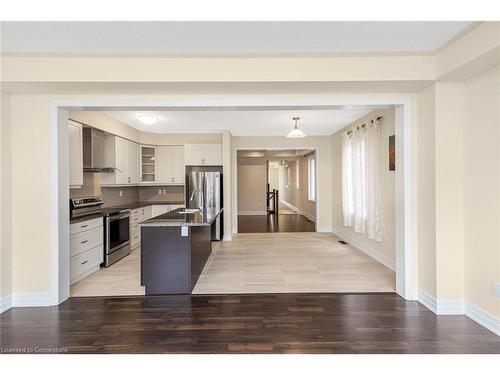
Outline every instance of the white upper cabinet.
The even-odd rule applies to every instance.
[[[185,161],[184,146],[172,146],[173,150],[174,159],[173,166],[174,164],[173,183],[185,184]]]
[[[157,182],[157,146],[150,146],[140,145],[140,158],[141,156],[140,166],[141,172],[140,170],[141,179],[140,181],[144,183],[153,183]]]
[[[157,146],[157,183],[174,184],[184,184],[184,179],[185,168],[184,159],[184,146]]]
[[[137,184],[139,177],[138,144],[120,137],[110,135],[105,137],[105,142],[104,163],[106,167],[112,167],[117,169],[112,173],[102,173],[101,178],[102,184],[122,185],[133,184]]]
[[[115,165],[114,165],[117,170],[115,172],[115,184],[129,184],[128,165],[128,141],[124,139],[119,137],[115,137]]]
[[[222,151],[221,144],[185,144],[185,164],[188,165],[216,165],[214,166],[222,165]]]
[[[139,145],[134,142],[127,141],[128,143],[128,173],[129,183],[136,184],[139,182]]]
[[[83,139],[82,134],[82,127],[79,123],[69,120],[69,182],[70,186],[83,186],[83,156],[82,143]]]

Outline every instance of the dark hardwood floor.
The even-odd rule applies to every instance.
[[[211,296],[195,295],[106,298],[71,298],[58,307],[26,308],[14,308],[0,315],[0,334],[1,352],[5,353],[11,348],[39,348],[40,352],[55,349],[59,352],[80,353],[500,353],[500,338],[464,316],[437,316],[418,303],[406,301],[394,293],[376,294],[276,294]]]
[[[271,214],[267,215],[238,215],[238,233],[258,233],[281,232],[315,232],[315,223],[302,215],[284,214]]]

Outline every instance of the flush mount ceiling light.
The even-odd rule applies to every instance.
[[[298,128],[298,124],[297,123],[300,118],[301,117],[293,117],[293,119],[295,122],[295,124],[294,129],[289,132],[286,136],[288,138],[292,138],[296,139],[298,138],[302,138],[306,137],[306,135],[303,131]]]
[[[158,122],[158,118],[155,116],[151,114],[139,114],[138,116],[137,114],[137,119],[143,123],[144,124],[149,125],[156,124],[154,123]]]

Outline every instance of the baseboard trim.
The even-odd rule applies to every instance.
[[[437,314],[437,302],[436,298],[435,298],[426,292],[422,290],[418,289],[418,302],[424,306],[435,314]]]
[[[418,300],[419,302],[437,315],[464,315],[465,313],[464,301],[461,299],[437,299],[428,293],[422,290],[418,290]]]
[[[469,302],[460,299],[454,300],[439,300],[423,290],[418,290],[418,302],[437,315],[464,315],[468,317],[485,328],[500,336],[500,318],[498,318],[488,312]]]
[[[267,215],[267,211],[263,210],[261,211],[238,211],[238,215],[246,216],[255,215]]]
[[[500,318],[497,317],[484,310],[473,304],[467,301],[465,303],[465,315],[480,325],[496,334],[498,336],[500,336]]]
[[[395,272],[395,261],[388,258],[377,251],[345,234],[333,228],[332,232],[338,237],[349,243],[365,253],[374,259],[388,268]]]
[[[316,218],[313,216],[303,211],[300,211],[299,214],[300,214],[312,221],[316,223]]]
[[[12,308],[12,296],[10,295],[6,295],[8,296],[1,297],[0,300],[0,314]]]
[[[290,203],[286,201],[282,200],[278,200],[281,201],[279,202],[283,204],[297,213],[300,213],[300,209],[296,207]]]
[[[41,293],[25,293],[21,294],[12,294],[12,307],[38,307],[49,306],[53,305],[51,297],[49,294]]]

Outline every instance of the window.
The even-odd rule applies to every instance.
[[[342,200],[343,222],[345,227],[354,227],[355,232],[368,234],[368,238],[378,241],[383,241],[383,208],[381,178],[380,149],[380,122],[375,120],[342,134]]]
[[[315,202],[316,198],[316,165],[314,153],[308,157],[308,199],[311,201]]]

